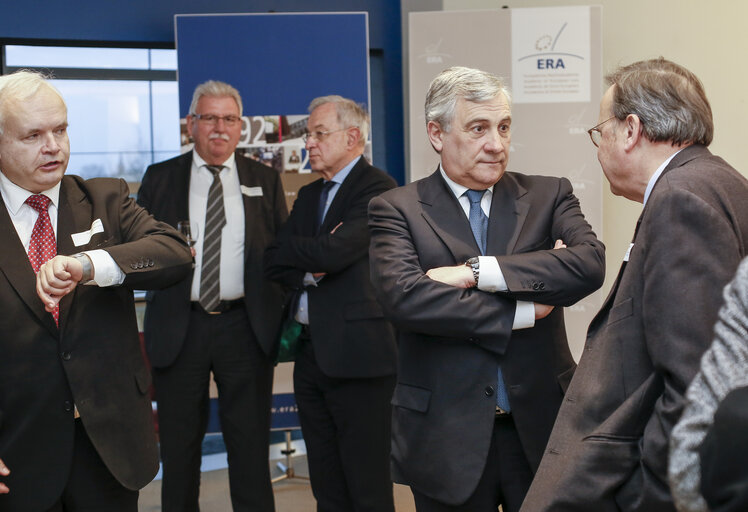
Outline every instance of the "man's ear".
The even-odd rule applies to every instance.
[[[433,148],[439,153],[440,153],[443,147],[443,137],[445,132],[442,129],[439,123],[434,121],[429,121],[427,125],[427,134]]]
[[[352,127],[346,130],[346,141],[347,149],[351,150],[352,149],[360,145],[363,145],[360,140],[361,138],[361,133],[358,127]]]
[[[624,122],[625,126],[625,130],[624,150],[629,151],[635,147],[643,136],[642,131],[643,126],[639,117],[635,114],[628,114]]]

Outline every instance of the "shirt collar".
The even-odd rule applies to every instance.
[[[7,208],[15,215],[25,202],[33,193],[17,185],[5,176],[4,173],[0,172],[0,191]],[[60,181],[55,186],[41,193],[49,198],[54,206],[58,207],[59,201]]]
[[[661,164],[652,176],[649,181],[644,196],[643,205],[646,205],[648,199],[653,189],[655,184],[659,178],[662,173],[670,162],[682,149],[681,149],[674,153]]]
[[[452,191],[456,198],[460,199],[459,198],[464,195],[468,188],[455,182],[448,177],[441,164],[440,163],[439,168],[440,172],[443,178],[446,182],[449,187]],[[492,194],[495,184],[486,189],[488,193]]]
[[[353,168],[358,162],[362,155],[355,158],[350,162],[331,178],[330,182],[333,182],[338,184],[342,184],[343,182],[350,173]]]
[[[193,149],[193,161],[197,169],[201,168],[208,165],[204,159],[199,155],[197,151]],[[228,159],[221,164],[225,167],[230,170],[235,167],[235,152],[232,152]]]

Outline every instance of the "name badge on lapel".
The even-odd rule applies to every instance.
[[[263,196],[263,192],[262,187],[258,186],[254,187],[248,187],[244,185],[241,185],[241,193],[249,197],[259,197]]]
[[[92,224],[90,229],[82,232],[72,234],[71,237],[73,242],[76,247],[80,247],[89,243],[93,235],[99,233],[103,233],[104,231],[103,224],[101,219],[95,219]]]

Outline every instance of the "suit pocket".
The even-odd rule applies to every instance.
[[[383,312],[378,302],[374,300],[368,301],[361,301],[348,304],[345,308],[344,315],[345,320],[357,320],[377,318],[383,318]]]
[[[398,407],[409,409],[419,412],[424,413],[428,410],[431,396],[431,391],[427,389],[401,383],[397,383],[392,400],[392,405]]]
[[[621,302],[612,306],[608,318],[608,324],[614,323],[629,317],[633,315],[633,298],[628,298]]]

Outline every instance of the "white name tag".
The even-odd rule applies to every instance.
[[[85,245],[89,243],[93,235],[99,233],[103,233],[104,231],[103,225],[101,219],[95,219],[92,224],[90,229],[79,233],[75,233],[71,235],[74,245],[77,247]]]
[[[629,259],[631,251],[634,245],[632,242],[629,246],[629,247],[625,254],[623,261],[627,262]]]
[[[242,194],[246,195],[249,197],[258,197],[263,196],[263,192],[262,187],[248,187],[244,185],[240,186]]]

